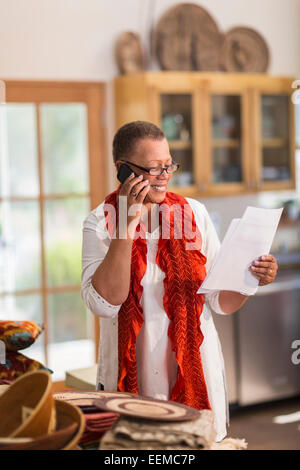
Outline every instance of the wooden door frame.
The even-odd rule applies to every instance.
[[[74,103],[78,102],[86,104],[87,108],[88,142],[89,164],[89,186],[90,208],[92,210],[98,206],[104,199],[108,191],[107,178],[108,171],[107,152],[107,145],[106,136],[107,134],[105,112],[106,104],[105,96],[106,90],[106,85],[102,82],[55,81],[7,80],[3,79],[6,86],[6,103],[32,103],[38,105],[44,103]],[[98,360],[98,352],[100,333],[99,319],[95,315],[94,322],[95,362]],[[41,159],[41,149],[38,149],[39,159]]]

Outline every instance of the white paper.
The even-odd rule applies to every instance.
[[[262,255],[269,253],[283,209],[263,209],[248,206],[241,219],[233,219],[223,240],[220,250],[212,267],[197,293],[206,293],[218,290],[226,290],[239,292],[245,295],[251,295],[255,294],[258,286],[258,279],[250,272],[249,268],[253,261]]]

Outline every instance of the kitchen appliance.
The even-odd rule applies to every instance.
[[[234,324],[236,343],[236,352],[237,396],[239,405],[246,405],[300,395],[300,364],[295,363],[292,356],[295,351],[293,344],[296,340],[300,340],[300,271],[292,270],[279,273],[273,283],[259,288],[255,296],[251,297],[235,316]]]

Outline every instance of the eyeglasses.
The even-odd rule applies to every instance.
[[[135,164],[129,161],[123,161],[147,173],[152,176],[158,176],[162,174],[165,170],[168,174],[172,174],[175,173],[178,169],[180,165],[175,162],[171,162],[173,163],[164,167],[160,167],[160,166],[149,168],[145,168]]]

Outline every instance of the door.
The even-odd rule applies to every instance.
[[[252,125],[256,130],[256,134],[254,138],[253,161],[255,167],[254,172],[255,186],[256,190],[270,190],[295,189],[295,115],[294,105],[291,99],[291,93],[292,89],[287,88],[281,90],[269,88],[271,89],[259,90],[255,91],[254,110],[255,120]]]
[[[157,87],[151,87],[151,104],[149,100],[149,106],[152,111],[152,115],[151,119],[163,130],[169,143],[170,153],[174,161],[180,165],[178,170],[171,178],[169,184],[169,189],[184,195],[195,195],[199,192],[200,178],[201,180],[199,162],[197,158],[198,135],[196,125],[195,115],[196,103],[195,93],[194,93],[183,88],[170,91],[161,89]]]
[[[206,177],[206,192],[214,195],[223,194],[234,194],[247,191],[250,187],[249,146],[249,105],[248,94],[242,90],[227,90],[223,92],[219,90],[208,89],[207,108],[205,126],[207,130],[206,147],[207,154]]]
[[[58,381],[65,379],[65,371],[95,364],[95,344],[99,335],[98,325],[83,304],[80,292],[81,270],[81,237],[83,220],[92,208],[101,202],[106,192],[105,181],[104,130],[101,119],[104,103],[103,99],[104,89],[102,84],[78,83],[6,82],[6,104],[1,106],[0,130],[1,134],[0,225],[0,252],[1,266],[0,289],[0,318],[15,320],[33,320],[46,325],[45,331],[36,342],[25,354],[40,361],[54,371],[53,380]]]

